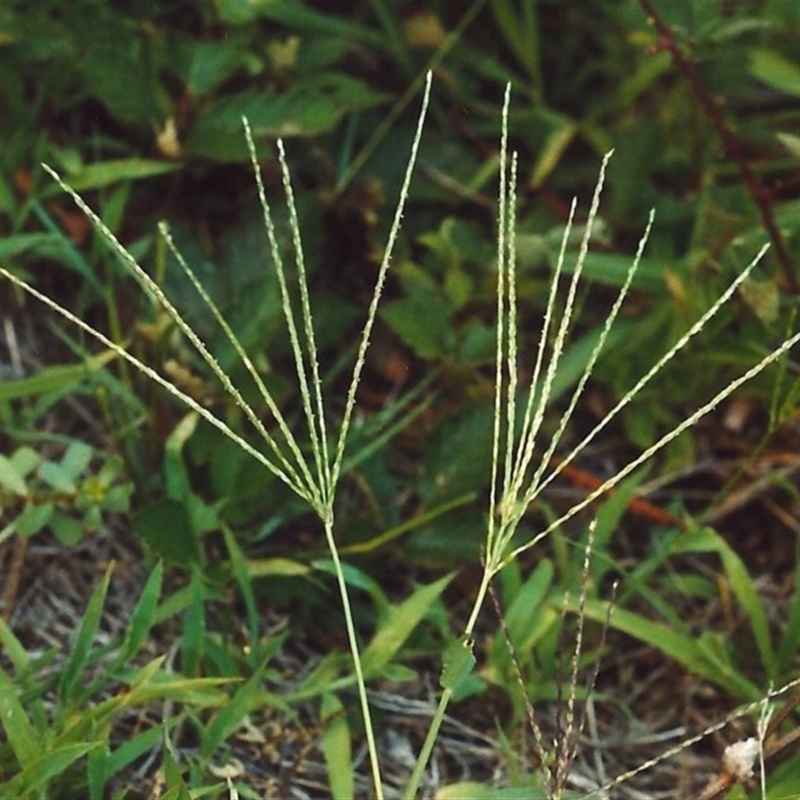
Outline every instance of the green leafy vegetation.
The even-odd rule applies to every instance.
[[[0,133],[0,311],[0,795],[19,797],[287,797],[295,790],[333,797],[590,797],[628,789],[639,796],[786,797],[800,793],[796,729],[800,590],[796,569],[798,261],[799,14],[794,3],[642,0],[324,3],[211,0],[190,4],[44,1],[0,8]],[[719,756],[725,744],[756,741],[753,779]]]

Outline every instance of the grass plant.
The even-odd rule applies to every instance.
[[[653,223],[652,213],[631,265],[569,400],[548,442],[544,443],[543,423],[572,328],[578,290],[601,197],[610,152],[603,162],[576,260],[564,291],[568,242],[577,209],[574,201],[549,290],[530,382],[521,386],[516,243],[517,155],[509,152],[508,120],[511,93],[507,87],[503,107],[498,208],[495,385],[489,503],[480,577],[466,625],[444,650],[440,700],[405,790],[406,799],[417,796],[450,701],[474,667],[473,637],[494,578],[588,506],[618,486],[638,468],[800,342],[800,332],[795,333],[692,412],[603,483],[531,537],[520,536],[520,522],[545,489],[711,321],[758,265],[767,248],[762,248],[722,294],[558,463],[553,460],[632,284]],[[0,266],[0,274],[99,341],[108,350],[157,383],[280,479],[311,508],[322,524],[339,591],[366,738],[374,797],[384,798],[384,784],[366,684],[385,667],[450,579],[446,575],[393,608],[393,627],[381,628],[365,649],[360,646],[353,617],[347,571],[337,541],[334,511],[361,377],[419,149],[431,88],[430,72],[399,199],[362,332],[338,430],[331,434],[329,407],[325,401],[296,204],[282,142],[278,140],[277,151],[294,244],[297,290],[290,287],[249,126],[245,130],[294,362],[305,427],[304,438],[298,436],[227,322],[176,246],[166,226],[160,228],[165,241],[247,369],[272,417],[267,427],[193,329],[155,281],[77,193],[51,169],[46,170],[71,197],[131,273],[158,302],[209,367],[261,437],[261,447],[252,444],[215,413],[115,341],[12,272]],[[202,705],[220,705],[219,681],[205,682],[192,674],[172,685],[154,681],[164,662],[160,658],[130,678],[132,698],[100,705],[75,730],[66,725],[45,748],[37,742],[37,735],[6,673],[2,673],[0,720],[22,771],[4,784],[4,791],[30,795],[77,761],[87,756],[93,795],[99,796],[109,763],[99,756],[108,715],[149,696]],[[79,690],[108,583],[107,575],[91,601],[59,686],[73,704],[87,699]],[[235,693],[231,710],[219,712],[202,750],[209,755],[256,702],[261,668]],[[332,726],[324,748],[334,794],[342,797],[353,790],[348,729]],[[118,656],[123,659],[138,649],[155,616],[160,571],[147,586],[135,613],[130,637]],[[198,664],[197,636],[202,628],[203,585],[195,575],[186,595],[185,665]],[[573,607],[581,619],[615,620],[609,606],[583,597]],[[753,596],[741,574],[736,583],[751,609],[754,628],[761,631],[762,657],[773,658]],[[566,797],[567,768],[563,765],[550,773],[543,791],[551,797]],[[343,684],[340,676],[331,673],[322,708],[325,715],[335,717],[342,707],[331,687]],[[570,737],[574,732],[579,637],[574,654],[568,703]],[[11,631],[2,629],[3,643],[15,653],[15,667],[26,671],[30,667]],[[189,796],[174,762],[170,770],[173,797]],[[227,537],[233,561],[243,564],[233,537]],[[252,628],[258,623],[253,597],[247,603]],[[583,583],[594,541],[588,536]],[[788,684],[766,695],[772,699],[787,691]],[[247,581],[241,568],[237,576],[245,594]],[[761,698],[751,698],[749,709],[757,708]],[[737,564],[729,559],[727,569],[736,574]],[[84,738],[90,728],[101,738]]]

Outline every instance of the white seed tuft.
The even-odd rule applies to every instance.
[[[725,770],[739,781],[743,781],[753,776],[753,767],[760,750],[760,742],[752,737],[745,740],[737,742],[726,747],[723,756],[723,762]]]

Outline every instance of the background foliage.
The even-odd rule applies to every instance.
[[[512,82],[511,143],[520,153],[519,258],[523,335],[532,353],[571,196],[588,201],[602,154],[615,149],[571,348],[559,376],[560,392],[575,383],[651,210],[657,221],[631,299],[612,335],[575,425],[575,437],[589,429],[673,341],[700,316],[766,239],[765,207],[779,236],[763,266],[688,353],[666,369],[530,520],[530,533],[592,480],[650,443],[796,328],[799,185],[800,6],[782,1],[687,0],[652,4],[675,38],[667,41],[635,0],[466,2],[130,2],[42,2],[0,4],[0,256],[4,264],[95,324],[236,425],[239,414],[158,308],[128,278],[39,166],[43,161],[61,172],[156,278],[250,399],[255,388],[154,231],[157,219],[169,219],[173,235],[287,411],[300,408],[240,121],[247,114],[259,147],[268,190],[277,197],[281,178],[271,156],[276,136],[285,138],[297,194],[325,383],[342,394],[411,140],[422,76],[432,66],[435,88],[418,171],[360,396],[362,415],[353,437],[339,516],[364,636],[406,615],[397,649],[375,663],[374,674],[406,680],[446,639],[482,544],[489,473],[493,376],[497,146],[503,86]],[[344,664],[335,635],[322,636],[314,617],[330,611],[331,571],[312,516],[273,477],[154,388],[4,285],[0,292],[5,327],[0,388],[2,541],[40,539],[46,529],[68,546],[108,524],[134,531],[149,564],[162,557],[177,571],[168,594],[152,576],[139,601],[140,641],[117,641],[116,659],[93,688],[108,688],[126,668],[131,687],[149,686],[161,665],[134,667],[132,659],[159,621],[171,620],[181,640],[181,681],[162,695],[185,700],[180,723],[196,726],[204,759],[212,756],[248,713],[266,702],[257,692],[281,643],[265,633],[264,607],[287,614],[287,631],[330,649],[294,699],[323,695]],[[602,621],[610,576],[622,574],[620,630],[720,690],[723,710],[793,675],[800,627],[793,573],[795,490],[790,468],[796,445],[797,364],[789,362],[763,376],[601,509],[588,616]],[[554,537],[534,563],[508,569],[499,586],[508,626],[533,700],[556,693],[564,592],[580,584],[580,526]],[[74,672],[98,663],[86,623],[71,668],[37,718],[85,769],[51,771],[98,791],[153,744],[147,738],[126,757],[87,749],[89,738],[110,742],[110,710],[85,721],[82,739],[58,715],[80,704]],[[518,731],[522,710],[507,651],[487,632],[485,664],[469,687],[479,697],[499,688],[507,731]],[[29,684],[36,668],[9,627],[3,640],[26,705],[47,694]],[[41,773],[30,741],[0,750],[0,778]],[[661,518],[624,516],[637,483],[664,477],[666,489],[648,496]],[[248,646],[225,634],[217,601],[235,595]],[[702,103],[709,97],[754,175],[748,181]],[[172,785],[201,786],[201,769],[172,765]],[[235,697],[234,710],[207,715],[193,709],[217,707],[223,690]],[[692,61],[693,77],[677,67],[670,43]],[[453,567],[460,575],[449,590],[433,581]],[[246,679],[233,690],[191,681]],[[763,596],[762,576],[776,585],[778,598]],[[285,218],[279,231],[288,250],[290,233]],[[438,586],[423,599],[415,586]]]

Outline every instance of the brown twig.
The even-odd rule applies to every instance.
[[[663,21],[650,0],[639,0],[640,5],[661,38],[660,47],[669,52],[675,65],[689,82],[702,108],[722,143],[726,155],[734,161],[751,196],[759,210],[763,225],[769,237],[782,273],[785,289],[793,294],[800,294],[800,286],[790,257],[775,221],[770,192],[759,179],[746,159],[734,134],[722,118],[717,105],[706,89],[696,64],[683,54],[676,42],[673,30]]]
[[[634,497],[628,500],[627,508],[630,512],[657,524],[669,527],[675,527],[682,530],[688,529],[686,521],[641,497]],[[605,480],[570,464],[563,465],[559,457],[553,456],[550,463],[557,468],[560,474],[573,484],[585,489],[594,490],[601,486]],[[605,496],[614,496],[616,489],[611,489],[605,493]]]
[[[7,623],[10,619],[19,590],[22,572],[28,547],[29,539],[18,534],[10,544],[11,550],[4,588],[0,600],[0,615]]]

